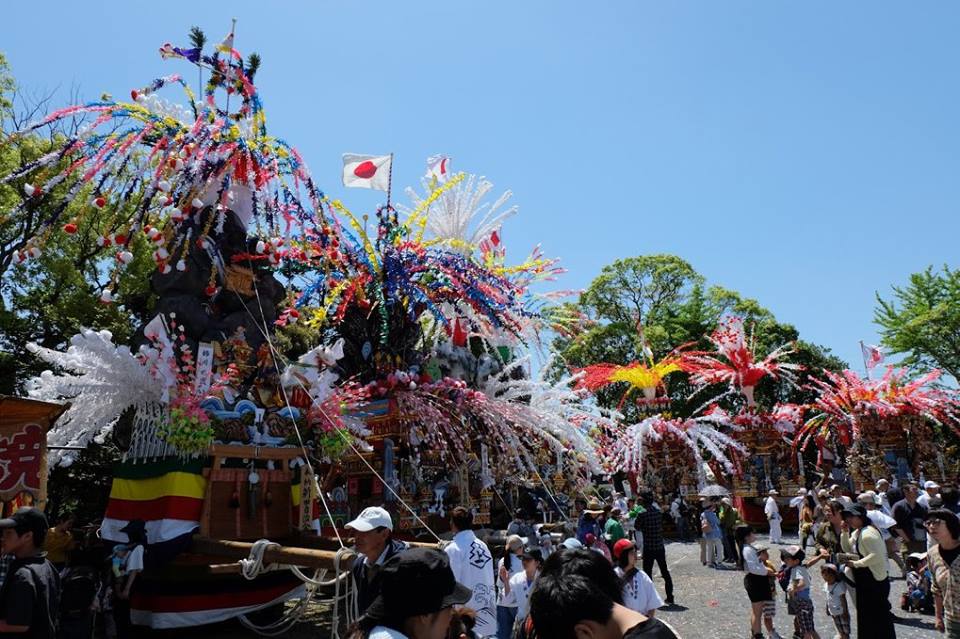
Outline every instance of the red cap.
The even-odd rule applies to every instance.
[[[635,547],[634,543],[628,539],[619,539],[615,544],[613,548],[613,558],[619,560],[621,554]]]

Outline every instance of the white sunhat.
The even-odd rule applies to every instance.
[[[939,484],[938,484],[934,481],[931,480],[927,480],[924,484],[924,489],[935,489],[940,488]]]
[[[575,538],[571,537],[563,541],[561,544],[564,548],[571,549],[577,549],[585,547],[580,541]]]
[[[880,501],[878,496],[873,490],[869,490],[862,493],[857,497],[857,501],[861,503],[872,503],[876,505],[880,505]]]
[[[351,529],[362,532],[367,532],[379,527],[385,527],[392,531],[393,527],[392,519],[388,511],[381,507],[367,507],[360,513],[358,517],[345,525],[345,528]]]

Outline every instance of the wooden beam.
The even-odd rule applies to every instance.
[[[314,568],[333,569],[337,553],[334,551],[282,546],[278,548],[268,549],[264,552],[263,561],[265,565],[279,563]],[[200,553],[237,561],[247,558],[253,547],[253,543],[224,540],[219,540],[196,536],[192,540],[191,552]],[[347,550],[342,554],[339,566],[343,570],[349,570],[357,556],[352,550]]]
[[[246,542],[213,539],[197,535],[192,538],[191,553],[203,554],[225,559],[233,560],[234,563],[211,564],[210,571],[215,574],[227,574],[239,571],[239,559],[247,559],[254,544]],[[263,554],[263,565],[282,564],[333,570],[338,551],[294,546],[281,546],[280,548],[268,549]],[[339,564],[341,570],[347,570],[351,568],[358,555],[349,549],[342,552]],[[413,546],[438,548],[437,543],[425,543],[409,542]]]

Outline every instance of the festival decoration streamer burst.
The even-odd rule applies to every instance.
[[[313,226],[323,195],[316,187],[299,153],[282,140],[267,135],[265,112],[252,79],[261,61],[254,53],[245,63],[230,41],[208,56],[198,47],[187,49],[165,44],[160,50],[161,57],[187,60],[210,74],[199,103],[187,83],[177,74],[159,78],[131,92],[131,102],[106,99],[60,109],[12,135],[21,136],[67,118],[86,117],[88,122],[75,137],[65,140],[58,148],[0,178],[0,183],[20,184],[24,198],[18,207],[41,216],[41,230],[33,237],[21,238],[17,258],[20,262],[40,254],[45,241],[53,232],[76,233],[78,219],[62,219],[68,205],[78,198],[89,203],[78,215],[97,215],[98,210],[136,202],[121,231],[99,239],[100,246],[115,248],[116,268],[122,268],[133,259],[128,247],[135,234],[144,233],[153,245],[153,257],[161,273],[188,269],[186,255],[192,242],[213,244],[224,228],[229,209],[245,228],[252,220],[263,240],[260,244],[262,257],[277,265],[282,254],[280,236],[289,236],[297,225]],[[185,93],[187,106],[168,103],[157,95],[161,89],[178,85]],[[109,288],[102,301],[112,301]],[[231,96],[235,98],[233,111],[229,108]]]
[[[934,370],[912,381],[907,378],[907,372],[890,367],[881,379],[875,380],[864,379],[852,370],[835,373],[823,370],[826,380],[811,379],[810,388],[819,392],[811,407],[814,414],[797,434],[794,445],[804,450],[811,441],[826,442],[832,437],[845,446],[849,446],[861,438],[861,422],[867,415],[885,419],[908,415],[919,416],[951,429],[960,435],[960,398],[955,391],[932,387],[941,375],[940,370]]]
[[[789,345],[782,345],[758,362],[753,341],[746,338],[742,320],[737,317],[726,317],[709,338],[717,351],[716,355],[705,353],[688,353],[683,360],[691,374],[691,381],[698,385],[728,384],[733,391],[741,392],[747,400],[748,407],[755,408],[754,390],[757,383],[765,377],[782,378],[791,384],[796,385],[796,372],[802,370],[802,366],[781,361],[795,350]]]
[[[714,460],[720,463],[727,473],[734,473],[734,465],[730,458],[730,450],[745,454],[746,450],[741,443],[720,429],[724,428],[734,431],[740,430],[723,411],[708,413],[699,417],[686,419],[680,418],[672,419],[656,415],[630,425],[610,441],[605,451],[605,458],[610,472],[620,470],[630,473],[641,474],[645,467],[647,449],[651,443],[667,439],[677,441],[690,450],[698,468],[703,464],[703,450],[708,451]]]

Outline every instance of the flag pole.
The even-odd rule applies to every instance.
[[[231,48],[235,49],[234,45],[235,41],[235,27],[237,22],[237,18],[233,16],[230,34],[231,44]],[[227,95],[225,111],[226,115],[226,120],[229,124],[229,115],[230,93],[228,90]],[[228,63],[229,65],[229,60],[233,53],[228,53]]]
[[[390,167],[388,173],[388,178],[387,201],[386,205],[388,212],[391,208],[391,204],[392,180],[392,172],[393,158],[394,154],[392,152],[390,155]]]
[[[870,380],[870,371],[869,367],[867,363],[866,355],[866,351],[864,345],[864,343],[861,339],[859,343],[861,347],[861,353],[864,365],[867,380]]]

